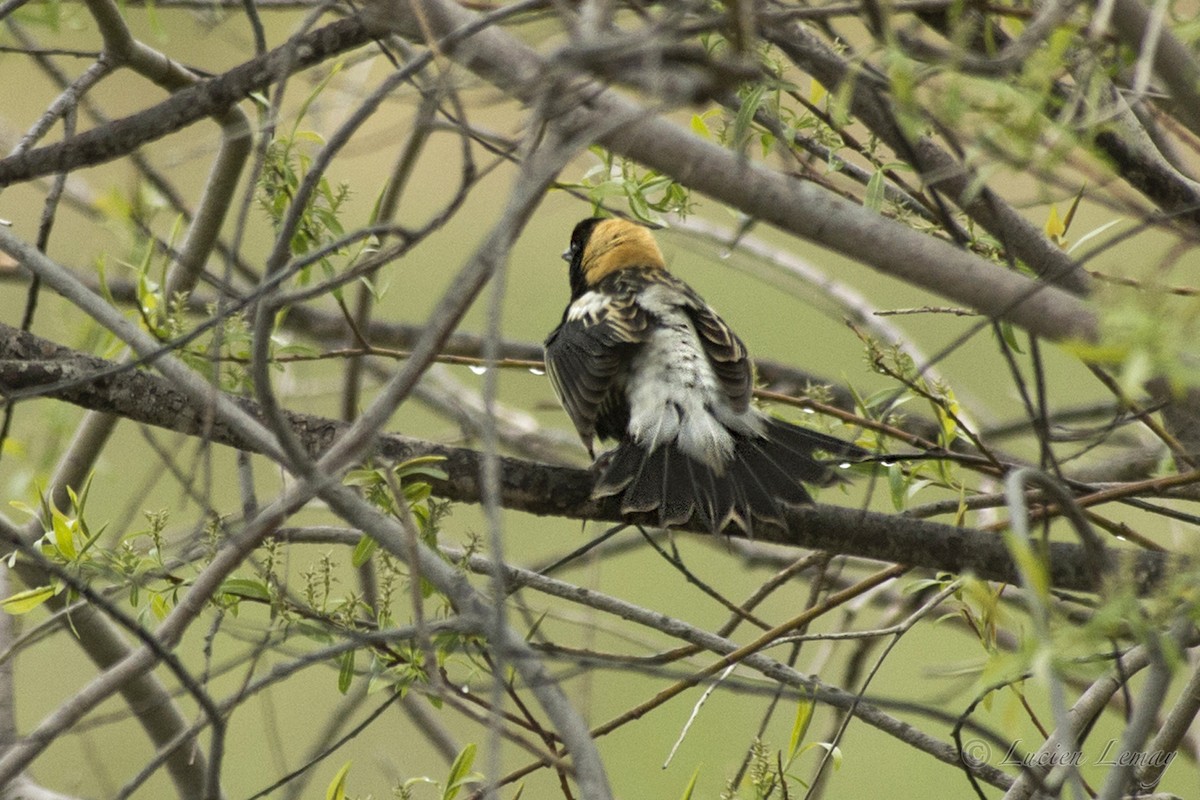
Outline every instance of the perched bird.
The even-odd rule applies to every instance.
[[[683,525],[695,516],[714,533],[733,523],[750,534],[756,521],[783,525],[786,507],[813,502],[800,481],[827,482],[831,476],[828,465],[813,455],[817,450],[841,457],[866,455],[854,444],[770,417],[751,405],[753,370],[744,343],[691,287],[667,271],[662,253],[648,228],[623,220],[591,218],[576,224],[564,259],[569,262],[570,300],[560,323],[545,341],[546,373],[591,456],[595,438],[617,440],[616,448],[595,462],[600,473],[593,496],[620,495],[622,513],[656,513],[660,526]]]

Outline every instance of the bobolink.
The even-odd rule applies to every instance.
[[[556,393],[592,457],[594,438],[617,440],[616,448],[596,462],[600,473],[593,496],[621,495],[623,514],[656,512],[660,526],[680,525],[695,516],[714,533],[732,523],[751,534],[755,521],[784,525],[786,506],[812,502],[801,481],[824,482],[830,478],[829,466],[813,456],[818,449],[840,457],[864,455],[856,445],[767,416],[751,404],[753,372],[745,345],[693,289],[668,272],[661,252],[648,228],[624,220],[591,218],[576,224],[564,259],[569,260],[570,300],[561,322],[544,343],[547,371]]]

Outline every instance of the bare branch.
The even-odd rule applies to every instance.
[[[206,117],[221,115],[252,93],[263,89],[278,78],[281,70],[299,71],[339,53],[359,47],[369,41],[369,34],[357,18],[346,18],[306,34],[215,78],[206,79],[189,88],[182,89],[161,103],[138,113],[86,131],[67,141],[0,159],[0,187],[55,173],[103,163],[128,154],[143,145],[166,136]]]
[[[258,452],[256,444],[219,420],[211,422],[206,408],[196,406],[168,382],[140,372],[117,374],[93,381],[87,376],[111,367],[111,363],[67,349],[0,324],[0,382],[8,391],[45,389],[44,394],[87,407],[117,413],[137,421],[193,435],[208,435],[214,442]],[[821,505],[791,509],[788,531],[761,529],[755,535],[762,540],[956,572],[970,571],[984,578],[1012,582],[1018,577],[1005,544],[993,534],[872,512]],[[504,456],[501,460],[501,502],[506,507],[534,514],[622,522],[615,499],[591,500],[592,477],[589,471],[537,464]],[[395,435],[382,435],[375,441],[373,453],[393,463],[430,455],[443,456],[449,479],[430,482],[437,495],[461,502],[479,503],[482,497],[478,478],[482,461],[478,452]],[[1049,568],[1053,585],[1063,589],[1095,590],[1090,571],[1094,562],[1079,545],[1051,543]],[[284,412],[294,434],[313,458],[325,452],[336,441],[343,441],[347,423],[306,414]],[[1147,551],[1132,553],[1120,572],[1144,592],[1186,565],[1187,560]],[[247,400],[237,400],[244,413],[258,418],[257,406]]]
[[[611,90],[585,82],[561,97],[553,110],[562,125],[579,132],[589,132],[602,144],[758,219],[829,248],[890,275],[1053,340],[1093,339],[1097,332],[1094,313],[1076,297],[1054,286],[1041,284],[990,263],[948,243],[917,232],[814,185],[771,171],[697,136],[682,131],[677,125]],[[525,102],[534,99],[546,75],[555,75],[560,69],[503,30],[491,28],[474,37],[471,48],[464,52],[465,67]],[[421,5],[432,36],[444,36],[469,24],[476,16],[439,0],[431,0]],[[371,21],[404,32],[407,3],[398,3],[388,16],[373,6]],[[1053,268],[1047,275],[1065,275],[1063,269]],[[873,244],[888,241],[886,249]]]

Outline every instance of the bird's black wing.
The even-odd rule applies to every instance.
[[[590,293],[567,309],[562,322],[549,336],[544,344],[547,373],[558,396],[590,453],[597,428],[602,436],[617,436],[622,432],[614,429],[611,420],[622,416],[625,399],[623,395],[623,379],[634,351],[649,335],[650,315],[636,303],[634,294],[624,292],[617,294]]]

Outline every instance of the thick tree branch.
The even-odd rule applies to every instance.
[[[798,65],[832,91],[849,81],[855,86],[849,101],[854,115],[901,157],[912,161],[925,183],[947,195],[1018,258],[1035,270],[1043,280],[1077,294],[1088,294],[1092,282],[1089,274],[998,194],[980,182],[978,175],[927,136],[910,139],[902,130],[890,103],[879,89],[875,75],[854,68],[801,25],[769,25],[763,34]]]
[[[728,250],[761,221],[778,229],[794,244],[799,237],[988,317],[980,320],[924,317],[911,332],[935,353],[915,358],[928,382],[947,356],[1003,318],[1037,338],[1113,345],[1107,317],[1100,340],[1103,301],[1088,302],[1089,277],[1062,247],[1040,232],[1022,203],[1051,197],[1085,173],[1091,186],[1086,199],[1126,213],[1149,214],[1142,226],[1114,235],[1095,228],[1103,243],[1091,247],[1085,261],[1137,236],[1143,228],[1170,228],[1180,235],[1172,252],[1145,264],[1133,257],[1125,267],[1101,267],[1151,299],[1161,284],[1189,283],[1165,274],[1184,263],[1200,187],[1188,177],[1187,152],[1172,152],[1174,144],[1198,151],[1194,110],[1175,111],[1147,93],[1152,72],[1180,63],[1180,82],[1165,81],[1173,102],[1200,95],[1200,88],[1186,83],[1200,71],[1170,35],[1160,0],[1121,0],[1087,10],[1077,0],[1049,0],[1032,8],[973,7],[964,11],[949,0],[905,1],[887,6],[840,4],[837,7],[785,10],[751,3],[729,3],[728,16],[703,4],[651,4],[613,17],[611,3],[549,4],[528,0],[497,5],[457,0],[365,0],[352,18],[325,25],[347,12],[347,6],[311,5],[298,29],[281,30],[273,43],[282,45],[268,53],[257,2],[240,6],[254,33],[254,47],[230,61],[258,56],[224,74],[199,80],[170,49],[159,53],[135,39],[142,15],[124,12],[112,0],[82,0],[105,40],[99,63],[73,81],[50,64],[51,53],[76,55],[21,38],[20,58],[35,58],[62,89],[11,158],[0,158],[0,186],[25,183],[24,190],[38,192],[39,175],[80,184],[103,161],[134,164],[189,224],[169,233],[155,193],[126,194],[128,209],[100,197],[95,204],[76,199],[90,223],[113,222],[133,233],[129,256],[101,242],[51,239],[45,220],[37,248],[0,228],[0,280],[36,276],[29,292],[29,321],[50,330],[45,303],[34,320],[33,308],[39,292],[57,291],[73,308],[66,321],[98,322],[131,346],[129,363],[112,362],[0,324],[0,415],[27,401],[18,443],[33,433],[39,416],[70,402],[89,420],[133,420],[164,467],[131,484],[111,527],[132,530],[132,519],[161,490],[160,475],[175,479],[204,520],[211,513],[231,512],[217,548],[203,550],[204,560],[176,584],[176,571],[160,586],[153,554],[138,548],[119,555],[138,557],[136,574],[149,576],[138,586],[137,610],[144,611],[147,594],[163,591],[167,616],[156,624],[148,615],[134,626],[97,596],[82,610],[72,610],[71,627],[88,656],[102,668],[94,680],[82,682],[37,724],[14,727],[0,674],[0,800],[31,790],[21,783],[23,771],[45,769],[44,780],[55,776],[49,750],[101,703],[117,701],[119,691],[147,731],[156,754],[120,792],[124,797],[167,763],[180,798],[221,794],[222,719],[242,707],[258,685],[274,685],[312,660],[338,659],[340,684],[354,664],[342,657],[389,642],[388,652],[371,652],[371,679],[377,683],[376,664],[387,667],[387,676],[418,676],[423,663],[431,682],[411,687],[456,699],[463,679],[469,718],[487,723],[497,745],[503,735],[524,743],[538,755],[528,769],[553,765],[562,783],[562,796],[611,797],[595,740],[719,674],[724,665],[743,661],[774,685],[751,688],[746,680],[726,679],[721,691],[754,689],[754,698],[801,689],[812,701],[847,712],[949,765],[970,757],[959,738],[951,746],[866,703],[863,669],[884,664],[892,645],[872,660],[873,642],[900,635],[891,624],[909,605],[894,597],[899,587],[883,586],[911,569],[959,572],[1014,583],[1017,572],[1004,535],[1003,524],[985,525],[985,508],[1000,508],[1006,501],[990,492],[992,475],[980,475],[979,493],[947,509],[952,500],[893,515],[824,505],[795,508],[779,527],[765,527],[753,532],[758,540],[778,545],[761,550],[793,562],[753,587],[745,601],[728,598],[702,571],[667,558],[708,597],[734,612],[720,636],[747,620],[768,632],[745,645],[689,629],[667,616],[616,598],[587,597],[568,582],[542,580],[545,616],[504,600],[527,576],[503,563],[507,534],[529,516],[501,521],[499,508],[562,518],[542,523],[544,544],[579,536],[577,521],[647,523],[621,517],[617,501],[591,499],[595,472],[536,462],[553,457],[500,437],[493,401],[498,369],[488,372],[480,408],[446,401],[462,399],[455,387],[439,387],[441,403],[475,428],[478,450],[384,433],[389,423],[407,427],[418,421],[405,402],[419,399],[429,362],[452,353],[496,362],[500,354],[525,360],[507,365],[527,370],[542,356],[538,343],[501,341],[499,321],[510,247],[566,160],[599,143],[622,172],[590,173],[583,181],[598,193],[625,180],[646,176],[672,181],[664,198],[717,203],[746,217],[747,225],[728,236]],[[1167,552],[1140,551],[1143,533],[1163,541],[1149,513],[1170,514],[1194,526],[1187,509],[1162,508],[1148,495],[1171,482],[1195,478],[1191,470],[1200,447],[1200,389],[1186,397],[1176,393],[1182,369],[1192,364],[1186,327],[1146,325],[1143,330],[1163,333],[1149,363],[1161,376],[1150,385],[1154,409],[1171,429],[1148,422],[1180,459],[1189,474],[1110,487],[1088,495],[1023,496],[1036,507],[1028,513],[1049,516],[1083,507],[1113,536],[1087,552],[1060,534],[1069,529],[1056,521],[1051,534],[1061,540],[1033,559],[1045,558],[1047,582],[1061,589],[1095,593],[1087,599],[1056,591],[1055,619],[1067,627],[1136,590],[1179,601],[1178,588],[1193,569],[1196,559]],[[274,655],[286,630],[267,625],[247,662],[221,657],[221,642],[244,631],[228,628],[224,599],[236,602],[236,594],[222,597],[227,581],[270,552],[261,572],[273,605],[323,627],[338,640],[335,648],[308,649],[285,669],[245,686],[192,726],[155,672],[179,652],[185,633],[212,619],[203,657],[204,677]],[[482,506],[491,538],[473,566],[493,576],[487,588],[462,566],[424,546],[411,519],[383,514],[342,477],[347,466],[388,465],[418,456],[441,456],[447,478],[432,483],[437,497]],[[1072,376],[1033,347],[1027,352],[1004,351],[1008,373],[989,375],[987,402],[1004,403],[998,382],[1018,388],[1026,425],[1021,444],[1039,444],[1040,465],[1050,473],[1078,457],[1116,460],[1112,454],[1137,435],[1122,412],[1063,423],[1052,410]],[[241,176],[247,139],[244,115],[258,90],[272,99],[258,120],[264,125],[254,175],[277,155],[266,150],[299,98],[285,102],[292,76],[326,72],[339,53],[363,64],[364,72],[329,76],[331,92],[320,95],[325,112],[309,116],[322,142],[295,142],[302,157],[299,191],[290,176],[270,219],[286,221],[274,228],[275,258],[256,258],[260,241],[251,236],[259,187],[253,175]],[[293,515],[317,504],[345,525],[343,542],[357,545],[364,536],[382,548],[364,567],[376,578],[361,589],[364,606],[352,591],[342,594],[351,614],[329,615],[335,597],[301,592],[296,573],[312,588],[309,574],[294,561],[296,540],[277,536]],[[108,264],[132,259],[169,297],[185,289],[191,320],[204,320],[187,338],[163,340],[133,322],[123,297],[146,298],[109,278],[88,280],[44,256],[47,243],[86,261],[88,247],[103,249]],[[378,385],[369,397],[345,392],[343,420],[294,412],[291,377],[279,381],[274,370],[290,360],[356,358],[375,371]],[[399,207],[378,202],[367,219],[358,213],[366,204],[323,207],[310,191],[335,178],[344,145],[398,147],[401,166],[390,178]],[[480,234],[495,225],[457,276],[435,276],[447,288],[424,323],[405,324],[438,296],[411,295],[406,275],[414,268],[450,267],[442,262],[411,263],[405,256],[427,234],[451,222],[448,244],[464,231]],[[611,666],[659,679],[688,668],[689,675],[589,732],[586,688],[589,673]],[[771,75],[757,67],[752,31],[833,89],[829,110],[850,111],[850,128],[843,127],[841,113],[824,113],[798,90],[775,94]],[[49,496],[81,486],[95,468],[112,425],[84,424],[69,445],[50,446],[57,461]],[[1020,120],[985,98],[968,100],[968,116],[948,116],[940,86],[951,87],[964,66],[992,76],[1020,76],[1021,83],[1002,99],[1020,102]],[[113,123],[89,91],[114,68],[132,69],[157,84],[135,107],[143,111]],[[207,132],[209,164],[194,174],[160,177],[144,163],[139,147],[154,140],[157,147]],[[385,132],[378,140],[359,125],[392,89],[404,120],[419,95],[424,98],[408,145],[403,130]],[[330,293],[369,275],[375,292],[392,280],[391,319],[356,312]],[[494,167],[521,171],[512,189],[482,217],[456,214]],[[1030,155],[1028,181],[985,188],[973,138],[1004,161]],[[1141,693],[1133,723],[1126,719],[1125,750],[1141,750],[1157,704],[1168,696],[1169,673]],[[829,646],[847,650],[844,690],[809,691],[815,685],[785,663],[819,668]],[[588,608],[587,628],[603,635],[633,632],[629,647],[569,646],[558,637],[577,635],[576,619],[562,617],[562,602]],[[519,129],[495,136],[475,113],[476,92],[459,97],[464,80],[485,86]],[[288,291],[273,276],[325,257],[357,267]],[[879,212],[887,180],[928,203],[921,222],[898,206],[897,220]],[[968,431],[981,407],[961,386],[952,387],[963,411],[933,392],[937,413]],[[1146,623],[1098,644],[1092,657],[1129,656],[1120,652],[1165,622],[1149,608]],[[456,330],[489,281],[494,290],[487,336],[472,336]],[[847,589],[829,554],[884,561],[885,566]],[[857,56],[839,46],[833,25],[866,25],[877,46]],[[440,671],[445,654],[481,647],[489,658],[486,672]],[[225,354],[241,352],[245,321],[202,302],[214,299],[220,307],[259,312],[253,359]],[[443,141],[432,149],[422,146],[429,135],[458,137],[463,165],[458,190],[445,179],[455,162],[446,162]],[[258,402],[222,391],[214,375],[240,375],[248,362],[258,370],[251,378]],[[1055,714],[1058,743],[1084,742],[1092,718]],[[847,410],[883,408],[901,388],[839,395]],[[904,69],[894,70],[895,43],[920,63],[915,105],[907,105]],[[314,354],[283,354],[271,339],[278,323],[316,345]],[[801,388],[811,379],[786,365],[760,364],[759,378]],[[1140,529],[1123,538],[1112,501],[1148,508]],[[681,117],[687,102],[702,102],[709,135],[693,135]],[[2,516],[0,526],[22,548],[44,535],[39,519],[17,532]],[[923,186],[943,190],[920,194],[892,171],[892,157],[916,168]],[[762,602],[793,606],[808,593],[806,608],[788,622],[778,625]],[[1127,689],[1137,658],[1124,659],[1107,682],[1106,693]],[[865,631],[859,608],[891,602],[883,627]],[[945,33],[939,50],[898,15],[917,14],[926,24]],[[733,60],[694,43],[736,31]],[[186,536],[203,538],[202,522],[185,531],[174,514],[167,547],[187,546]],[[290,475],[275,497],[265,494],[258,473],[285,469]],[[1186,729],[1188,706],[1169,713],[1165,749]],[[370,631],[398,609],[417,623],[405,631]],[[802,322],[789,320],[797,353],[820,345]],[[926,137],[897,119],[912,109],[939,127]],[[1104,32],[1142,46],[1139,60],[1126,71],[1114,57],[1128,50]],[[17,579],[27,586],[45,585],[26,558],[16,557]],[[583,448],[562,429],[565,466],[582,462]],[[855,176],[864,190],[837,174],[847,157],[871,166]],[[789,139],[791,124],[814,136],[809,159]],[[445,208],[420,228],[427,200],[454,193]],[[922,381],[914,385],[897,347],[900,381],[918,397],[928,394]],[[656,207],[657,190],[630,192],[630,209],[643,214],[642,199]],[[959,719],[1000,747],[1001,739],[972,719],[977,702]],[[197,365],[213,325],[230,347],[211,345],[208,364]],[[76,105],[94,119],[94,130],[74,136]],[[758,157],[753,134],[773,135],[777,150]],[[442,607],[452,608],[455,639],[441,639]],[[360,199],[375,195],[383,173],[367,176],[368,186],[353,186]],[[924,521],[958,510],[967,529]],[[1016,786],[1021,792],[1047,790],[1035,770]],[[723,655],[696,671],[690,662],[704,647]],[[1061,59],[1043,68],[1040,59],[1053,46],[1066,47],[1066,68]],[[67,140],[31,151],[60,122]],[[1021,590],[1017,613],[1040,610],[1043,604]],[[1008,499],[1009,527],[1019,529],[1026,511]],[[291,761],[294,739],[282,733],[270,740]],[[1181,306],[1170,299],[1146,306],[1164,318]],[[610,541],[640,552],[644,544],[626,532]],[[222,444],[236,452],[236,477],[219,456]],[[210,755],[201,750],[199,732],[214,723]],[[17,226],[34,224],[21,207],[5,213]],[[193,443],[175,454],[159,446],[159,438]],[[1032,20],[1015,40],[1003,38],[1016,19]],[[506,20],[537,20],[538,30],[505,28]],[[1130,188],[1142,190],[1164,213],[1152,214]],[[235,476],[242,496],[213,493]],[[997,639],[1020,649],[1019,635],[1003,627]],[[761,726],[767,731],[779,703],[765,704]],[[0,20],[26,0],[0,0]],[[1009,786],[1011,778],[986,765],[995,786]],[[374,81],[365,70],[408,65]],[[1115,91],[1111,74],[1133,88],[1132,99]],[[830,623],[812,638],[803,633],[813,619]],[[482,770],[493,780],[501,768],[498,754]],[[109,494],[120,487],[97,476],[96,491]],[[729,110],[735,84],[745,116]],[[854,139],[854,123],[874,135],[864,142]],[[924,704],[898,704],[897,709],[928,713]],[[817,636],[829,636],[820,653],[809,652]],[[549,150],[557,156],[534,170],[539,155]],[[458,508],[446,522],[452,527],[470,508]],[[1119,708],[1121,702],[1099,699],[1095,708]],[[272,302],[289,309],[285,320],[273,314]],[[631,774],[613,771],[623,792]],[[747,291],[737,280],[720,287],[726,291]],[[836,491],[822,496],[835,502],[852,502]],[[924,447],[918,439],[902,439],[896,430],[880,433]],[[603,615],[634,626],[619,631]],[[954,710],[935,713],[933,718],[954,721]],[[776,662],[758,648],[779,647]],[[1169,286],[1167,291],[1188,295],[1192,287]],[[1086,17],[1093,20],[1086,37],[1078,24]],[[58,203],[56,188],[45,203],[50,211]],[[998,475],[1017,459],[996,461]],[[826,134],[843,133],[845,150]],[[388,247],[392,237],[405,240],[404,249]],[[104,538],[92,554],[109,555]],[[1047,718],[1036,702],[1026,713]],[[748,113],[763,92],[754,123]],[[534,632],[547,645],[544,650],[528,637]],[[225,755],[258,758],[257,754],[228,751]],[[339,240],[325,245],[327,227]],[[535,419],[528,422],[539,435],[545,431]],[[929,435],[950,433],[937,423]],[[1034,687],[1048,676],[1033,671]],[[601,546],[594,554],[625,552]],[[903,474],[920,480],[923,468]],[[50,600],[53,612],[67,595]],[[200,183],[202,172],[210,176],[207,190]],[[1002,348],[1012,337],[995,337]]]
[[[1098,319],[1089,304],[1064,289],[1031,279],[846,200],[821,187],[765,168],[683,129],[675,123],[607,88],[578,76],[560,63],[547,60],[506,31],[493,27],[481,31],[449,54],[465,67],[525,103],[550,95],[561,126],[590,135],[607,147],[756,218],[842,254],[879,271],[979,311],[992,318],[1010,321],[1035,335],[1056,341],[1097,339]],[[445,37],[478,23],[479,16],[442,0],[420,2],[418,15],[408,0],[380,0],[367,8],[368,23],[414,38]],[[1078,292],[1088,281],[1069,277],[1079,269],[1071,262],[1036,260],[1046,281],[1064,280]],[[1196,420],[1198,397],[1190,396],[1177,403],[1190,420]],[[1023,224],[1008,230],[1019,238],[1042,238]]]
[[[167,381],[140,371],[110,372],[116,365],[0,324],[0,385],[5,393],[41,390],[45,395],[87,408],[118,414],[134,421],[197,436],[240,449],[249,447],[239,434],[196,405]],[[792,509],[786,531],[762,529],[756,533],[761,540],[955,572],[970,572],[987,579],[1014,582],[1017,574],[1004,542],[997,535],[898,516],[825,505]],[[594,476],[586,470],[550,466],[510,457],[501,458],[501,502],[504,507],[539,515],[615,522],[624,521],[613,498],[590,499]],[[442,456],[449,479],[432,482],[436,495],[469,504],[481,502],[481,452],[397,435],[380,436],[374,454],[391,462],[431,455]],[[1097,589],[1090,576],[1093,567],[1081,546],[1054,542],[1050,547],[1050,573],[1053,584],[1062,589],[1092,591]],[[1120,560],[1121,577],[1145,591],[1186,566],[1187,560],[1147,551],[1125,552]],[[324,453],[349,424],[324,417],[287,412],[294,434],[313,457]],[[240,398],[237,402],[249,415],[259,418],[258,405]]]
[[[1172,113],[1194,133],[1200,136],[1200,67],[1189,49],[1170,30],[1160,27],[1154,31],[1152,41],[1147,41],[1147,33],[1157,25],[1162,26],[1163,20],[1152,21],[1152,12],[1139,0],[1114,0],[1111,24],[1118,37],[1140,57],[1152,59],[1154,71],[1168,86],[1173,96]]]
[[[769,169],[683,129],[673,121],[564,67],[565,58],[547,60],[505,30],[494,27],[481,31],[450,56],[477,75],[524,102],[533,102],[551,93],[559,124],[590,136],[607,147],[760,220],[842,254],[882,272],[1055,341],[1096,338],[1096,315],[1084,302],[1060,288],[1038,282],[998,266],[952,244],[918,232],[818,186]],[[442,0],[420,2],[420,26],[408,0],[379,1],[367,10],[370,23],[411,37],[414,29],[438,39],[475,21],[479,16]]]
[[[1127,90],[1093,74],[1092,78],[1099,90],[1094,97],[1081,102],[1077,75],[1073,83],[1059,79],[1052,84],[1051,109],[1060,112],[1067,110],[1078,125],[1095,129],[1095,144],[1110,158],[1115,169],[1126,182],[1171,215],[1194,225],[1200,220],[1200,185],[1178,169],[1167,156],[1163,142],[1154,138],[1151,131],[1138,117],[1133,103],[1146,87],[1135,87],[1135,97],[1131,99]],[[1136,51],[1142,44],[1147,13],[1138,0],[1118,0],[1113,6],[1113,27]],[[1179,69],[1178,76],[1195,75],[1195,66],[1185,52],[1180,58],[1181,45],[1168,31],[1160,31],[1165,38],[1152,54],[1143,54],[1142,58],[1153,57],[1160,70],[1164,62]],[[987,59],[983,54],[993,47],[1012,48],[1013,42],[1000,27],[989,26],[987,35],[973,38],[974,59]],[[950,16],[943,11],[922,16],[943,36],[956,40]],[[1196,102],[1176,102],[1173,112],[1183,124],[1193,125]],[[1176,84],[1168,78],[1177,99],[1194,95],[1196,87],[1187,90],[1185,78]],[[984,17],[969,11],[982,29]],[[939,57],[945,61],[959,58],[943,52]],[[1104,119],[1106,124],[1096,125],[1098,118]]]
[[[531,101],[548,88],[547,75],[562,85],[556,94],[561,121],[576,131],[595,131],[598,142],[758,218],[911,283],[1054,340],[1095,338],[1097,321],[1088,307],[1059,288],[1043,285],[989,263],[971,253],[887,219],[822,188],[770,171],[696,136],[615,93],[588,83],[567,87],[572,78],[505,31],[495,27],[478,30],[481,17],[443,2],[422,3],[419,24],[408,3],[372,5],[372,24],[414,35],[415,28],[441,40],[446,48],[453,38],[474,30],[470,43],[451,50],[451,55],[473,71],[523,101]],[[368,41],[368,30],[352,17],[311,32],[218,77],[180,91],[155,107],[86,132],[69,141],[0,160],[0,187],[18,181],[110,160],[212,114],[218,113],[271,82],[281,72],[294,71]]]

